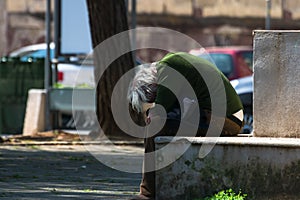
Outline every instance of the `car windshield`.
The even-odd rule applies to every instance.
[[[233,60],[231,55],[222,53],[209,53],[211,54],[206,54],[200,55],[200,57],[205,59],[209,61],[214,63],[223,74],[228,77],[232,73],[233,69]]]
[[[252,51],[250,52],[242,52],[241,54],[244,59],[245,62],[252,71],[253,71],[253,53]]]
[[[23,61],[28,61],[29,58],[45,58],[46,54],[46,49],[42,49],[38,50],[25,52],[20,54],[19,56],[22,62]],[[52,48],[50,51],[50,56],[52,59],[54,55],[54,51]]]

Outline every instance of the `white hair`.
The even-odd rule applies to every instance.
[[[158,63],[152,63],[150,64],[143,64],[136,67],[136,73],[133,79],[130,84],[128,91],[128,96],[127,96],[129,101],[132,105],[132,108],[138,112],[142,112],[142,104],[146,102],[149,102],[149,98],[145,93],[147,89],[149,85],[157,83],[157,73],[156,64]],[[150,91],[151,91],[150,87],[149,90]]]

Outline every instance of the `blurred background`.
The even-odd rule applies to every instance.
[[[201,0],[153,0],[149,1],[135,0],[125,0],[129,28],[150,26],[155,27],[162,27],[177,31],[191,37],[201,45],[211,54],[222,54],[221,56],[215,56],[214,62],[231,81],[237,90],[249,112],[249,129],[246,133],[252,132],[252,79],[242,80],[237,79],[252,76],[252,51],[253,39],[252,32],[256,29],[279,29],[284,30],[300,28],[300,1],[290,0],[217,0],[213,1]],[[48,87],[45,80],[44,61],[46,57],[46,41],[47,33],[51,42],[55,40],[57,28],[55,21],[55,11],[58,7],[52,1],[42,0],[0,0],[0,53],[1,57],[0,76],[0,133],[18,134],[22,133],[29,88],[42,89]],[[54,52],[55,46],[51,43],[50,61],[56,65],[51,75],[49,89],[54,88],[50,95],[50,108],[52,104],[54,110],[61,113],[51,121],[54,128],[75,129],[74,120],[71,115],[72,105],[71,99],[72,95],[67,89],[72,88],[94,88],[93,81],[93,63],[86,63],[82,66],[81,57],[92,49],[88,26],[88,13],[84,0],[62,0],[57,2],[68,2],[61,5],[61,20],[59,25],[60,29],[60,55],[64,54],[64,58],[56,63],[52,61],[53,58],[58,59]],[[153,49],[143,49],[136,52],[136,64],[155,61],[161,58],[166,52]],[[79,120],[84,128],[91,129],[95,123],[88,114],[82,114]],[[151,33],[146,33],[141,37],[137,37],[136,44],[142,43],[146,40],[151,41]],[[197,55],[199,50],[183,45],[182,50]],[[50,26],[47,30],[47,5],[50,1]],[[80,69],[84,79],[74,83],[74,78]],[[168,46],[175,41],[166,39],[162,41]],[[229,61],[223,54],[231,56]],[[243,62],[237,61],[239,57],[243,58]],[[247,93],[248,97],[242,97],[245,93]],[[61,88],[67,88],[63,90],[55,90]],[[73,15],[64,15],[69,12]],[[60,103],[61,107],[54,103]],[[80,37],[74,39],[76,35]]]
[[[252,45],[252,29],[265,29],[266,5],[266,0],[217,0],[213,1],[199,0],[162,0],[142,1],[136,1],[137,26],[155,26],[164,27],[179,31],[190,36],[199,42],[203,46],[244,45]],[[0,8],[1,12],[0,21],[0,55],[5,55],[18,48],[27,45],[45,42],[45,22],[46,0],[0,0]],[[300,2],[293,0],[271,0],[271,19],[272,17],[271,29],[299,29],[300,7]],[[132,1],[128,0],[129,20],[129,24],[131,19]]]

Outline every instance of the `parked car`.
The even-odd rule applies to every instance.
[[[224,74],[229,80],[237,79],[243,77],[247,76],[252,75],[253,71],[252,72],[253,58],[253,48],[250,46],[228,46],[226,47],[211,47],[191,50],[189,53],[206,59],[214,63]]]
[[[71,57],[67,60],[63,58],[60,58],[61,62],[57,65],[57,85],[64,87],[75,87],[82,86],[91,88],[95,87],[94,76],[94,69],[92,57],[90,55],[87,60],[87,58],[82,58],[75,57]],[[23,47],[11,52],[8,56],[11,57],[19,57],[21,61],[30,61],[36,58],[46,58],[46,52],[47,46],[45,42],[40,44],[36,44]],[[50,47],[50,59],[53,59],[54,57],[55,44],[51,42]],[[138,58],[136,58],[136,65],[142,64],[144,62]],[[53,67],[54,70],[54,66]]]
[[[253,94],[253,67],[253,48],[250,46],[227,46],[225,47],[212,47],[197,49],[193,49],[188,53],[204,58],[213,63],[218,67],[231,82],[242,102],[244,109],[244,126],[241,133],[247,134],[251,134],[253,131]]]
[[[88,58],[83,57],[85,58],[72,57],[67,60],[63,58],[59,58],[60,62],[57,66],[58,73],[57,74],[57,78],[58,78],[56,86],[59,87],[75,87],[82,86],[91,88],[95,87],[94,78],[94,67],[93,63],[92,56],[88,56]],[[36,44],[23,47],[11,52],[8,56],[11,57],[18,57],[22,61],[31,61],[37,58],[46,58],[46,52],[47,46],[45,42],[41,44]],[[86,114],[90,111],[78,111],[82,113],[77,114],[77,124],[81,122],[80,126],[87,129],[91,128],[96,122],[92,120],[88,114]],[[74,120],[70,111],[61,111],[62,117],[62,123],[60,128],[64,128],[71,129],[75,128],[75,124]],[[54,53],[55,47],[54,43],[50,43],[50,59],[54,59]],[[144,62],[138,58],[136,58],[136,65],[142,64]],[[68,103],[72,104],[71,99]],[[63,94],[63,92],[60,93]]]
[[[249,76],[245,77],[237,79],[231,81],[232,86],[234,87],[242,102],[244,109],[244,123],[245,123],[243,128],[242,133],[247,134],[251,134],[253,131],[253,76]]]
[[[95,85],[94,80],[94,76],[93,72],[94,68],[92,64],[87,65],[87,64],[82,65],[81,60],[75,57],[71,57],[69,60],[63,59],[57,66],[57,82],[60,86],[67,87],[76,87],[82,85],[89,87],[94,87]],[[11,57],[19,57],[21,61],[30,61],[37,58],[46,58],[46,52],[47,46],[45,42],[40,44],[36,44],[23,47],[11,52],[8,56]],[[50,59],[54,59],[54,53],[55,47],[54,43],[50,43]],[[77,75],[80,71],[80,76]],[[54,66],[53,67],[54,70]]]

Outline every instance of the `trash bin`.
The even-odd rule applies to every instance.
[[[28,94],[28,90],[33,88],[40,89],[44,87],[44,59],[36,59],[29,62],[24,62],[17,58],[7,58],[3,57],[0,62],[0,134],[17,134],[22,133],[24,119],[25,115],[26,103]]]

